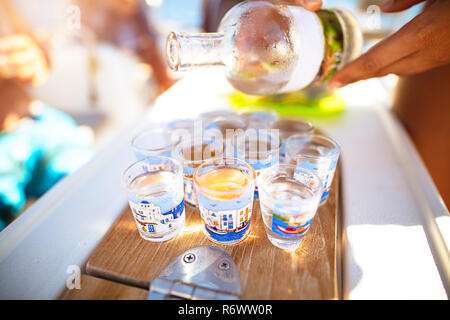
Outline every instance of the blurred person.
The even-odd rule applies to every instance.
[[[83,25],[89,28],[97,40],[109,42],[119,47],[131,50],[137,54],[142,61],[150,65],[153,69],[157,84],[159,93],[164,91],[171,86],[173,82],[170,77],[168,68],[158,45],[158,36],[146,12],[149,9],[139,0],[98,0],[94,1],[84,0],[76,0],[75,3],[79,5],[81,10],[81,17]]]
[[[71,117],[46,105],[42,102],[34,100],[27,92],[28,86],[36,86],[44,83],[50,70],[50,62],[42,45],[37,40],[8,0],[0,0],[0,99],[1,103],[0,112],[0,231],[24,209],[27,199],[39,197],[52,187],[56,182],[69,173],[74,171],[91,157],[92,151],[80,138],[80,133],[76,124]]]
[[[60,92],[54,92],[64,79],[52,77],[52,85],[43,90],[32,89],[44,84],[52,70],[51,58],[58,57],[58,52],[47,50],[41,38],[35,37],[35,31],[40,31],[49,40],[48,36],[62,31],[70,34],[66,28],[67,10],[71,3],[79,6],[83,31],[80,40],[85,41],[86,34],[90,36],[89,41],[111,44],[118,48],[128,49],[136,53],[144,63],[151,65],[159,94],[172,84],[167,68],[157,45],[157,35],[145,13],[145,6],[139,1],[110,0],[86,1],[47,0],[39,3],[20,0],[0,0],[0,99],[2,106],[0,113],[0,230],[15,218],[24,208],[28,200],[39,197],[48,190],[61,178],[77,169],[92,156],[92,150],[86,144],[75,121],[68,115],[54,109],[40,101],[36,101],[30,92],[64,103]],[[114,55],[109,55],[106,68],[114,61]],[[74,90],[61,92],[73,93],[80,89],[77,85]],[[58,75],[74,79],[73,74]],[[74,85],[80,79],[82,72],[77,75]],[[66,96],[66,100],[76,98],[72,96]],[[59,58],[58,68],[63,67]],[[45,11],[37,10],[45,6]],[[79,49],[76,54],[83,54]],[[76,61],[80,62],[81,55]]]

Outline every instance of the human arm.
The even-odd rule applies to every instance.
[[[338,88],[357,81],[371,78],[384,76],[391,73],[403,76],[417,74],[437,67],[446,65],[450,63],[450,0],[436,0],[430,2],[423,12],[417,16],[395,33],[377,44],[364,54],[338,71],[330,80],[328,84],[329,88]],[[396,12],[404,10],[424,0],[396,0],[386,2],[382,7],[383,12]]]

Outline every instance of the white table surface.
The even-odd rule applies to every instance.
[[[342,147],[343,193],[343,210],[341,218],[342,246],[340,254],[342,297],[346,299],[448,299],[450,264],[448,248],[450,243],[450,216],[421,160],[405,132],[386,106],[389,102],[381,81],[370,80],[342,89],[340,93],[347,99],[349,105],[344,113],[336,117],[310,120],[338,141]],[[70,278],[73,264],[81,267],[126,205],[126,197],[120,182],[120,174],[134,160],[129,144],[132,136],[149,121],[154,122],[195,117],[198,113],[210,110],[228,108],[228,104],[222,95],[230,91],[230,86],[215,69],[190,74],[161,96],[151,108],[132,127],[121,133],[91,161],[77,172],[67,177],[60,182],[0,234],[0,298],[52,299],[57,297],[65,287],[66,280]]]

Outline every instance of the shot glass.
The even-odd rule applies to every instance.
[[[198,206],[197,199],[193,184],[193,175],[197,167],[201,165],[206,160],[219,158],[223,157],[225,150],[224,143],[219,141],[215,141],[205,138],[199,137],[197,138],[192,138],[188,140],[184,140],[175,146],[173,153],[173,157],[181,163],[183,167],[184,185],[184,200],[190,205],[196,207]]]
[[[153,124],[139,133],[132,139],[131,144],[135,155],[138,161],[146,158],[150,156],[161,156],[170,157],[173,146],[178,140],[174,141],[173,135],[167,126],[163,124]]]
[[[309,137],[300,134],[291,136],[287,141],[287,159],[289,163],[293,163],[303,167],[305,167],[315,172],[320,178],[323,184],[323,193],[321,197],[320,205],[323,205],[326,201],[329,194],[335,171],[341,150],[339,144],[332,139],[321,135],[313,135]]]
[[[237,155],[237,158],[246,162],[252,166],[255,171],[257,178],[263,170],[271,167],[279,163],[279,157],[281,142],[277,131],[271,133],[271,130],[263,129],[258,130],[252,129],[248,129],[244,135],[235,136],[230,144],[235,145],[234,148]],[[258,198],[258,184],[256,179],[255,188],[255,198]]]
[[[125,170],[122,177],[122,181],[127,193],[130,207],[138,230],[142,238],[147,240],[156,242],[165,241],[174,238],[183,228],[185,224],[185,208],[184,203],[182,167],[178,161],[169,158],[156,156],[152,156],[135,163]]]
[[[275,129],[279,131],[279,135],[281,139],[280,156],[280,161],[285,163],[286,159],[286,147],[287,139],[291,136],[295,134],[301,134],[307,136],[313,135],[315,129],[313,124],[309,122],[304,121],[281,118],[273,124],[272,129]]]
[[[229,245],[237,243],[245,239],[250,229],[252,214],[254,193],[255,175],[254,169],[247,163],[238,159],[232,158],[216,159],[208,160],[198,167],[194,173],[194,185],[196,189],[201,218],[204,225],[203,230],[205,234],[211,241],[222,244]]]
[[[272,244],[280,248],[290,250],[297,248],[304,238],[316,214],[321,195],[322,185],[319,177],[309,169],[291,164],[279,164],[262,172],[258,179],[259,188],[260,206],[267,237]]]
[[[224,141],[227,135],[231,135],[239,130],[244,131],[246,128],[246,124],[243,118],[237,114],[224,110],[222,111],[216,111],[200,114],[199,118],[202,122],[205,131],[218,130],[221,134]]]
[[[247,107],[245,108],[239,109],[238,113],[244,120],[246,124],[247,129],[251,128],[256,129],[262,128],[266,129],[272,127],[278,119],[278,113],[274,109],[263,107]]]
[[[193,119],[178,119],[167,123],[166,125],[168,129],[173,131],[180,130],[184,130],[188,132],[192,132],[194,128],[195,124],[195,120]]]
[[[195,135],[195,131],[197,123],[194,119],[179,119],[170,122],[166,124],[167,127],[171,136],[172,141],[180,142],[186,139],[187,140],[192,139]],[[201,125],[200,128],[201,130]]]
[[[234,114],[229,110],[223,109],[221,110],[217,110],[206,112],[201,113],[198,117],[200,120],[208,122],[209,121],[217,119],[224,119],[229,116]]]

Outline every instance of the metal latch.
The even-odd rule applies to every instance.
[[[218,248],[214,247],[205,246],[191,249],[180,255],[175,259],[151,282],[148,300],[178,299],[201,300],[206,299],[210,300],[214,299],[221,300],[234,300],[239,299],[241,292],[241,288],[240,279],[237,267],[231,257],[225,252]]]

